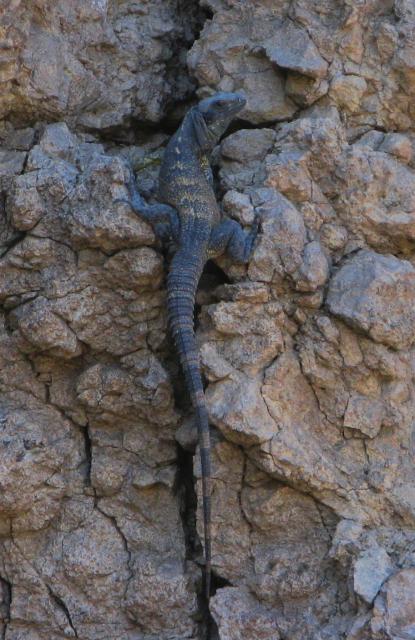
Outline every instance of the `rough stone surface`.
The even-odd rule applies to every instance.
[[[240,0],[83,2],[13,0],[0,8],[0,629],[3,640],[184,640],[415,640],[415,474],[414,470],[415,378],[415,141],[414,8],[411,0],[352,2],[344,0]],[[212,428],[212,543],[214,590],[209,615],[201,600],[202,525],[199,458],[190,405],[166,328],[164,273],[168,250],[163,253],[150,227],[121,202],[133,167],[140,187],[150,200],[156,192],[158,168],[166,139],[186,107],[218,89],[243,91],[248,106],[213,154],[215,189],[225,213],[248,227],[259,214],[262,229],[248,267],[232,264],[226,256],[206,268],[198,295],[197,332]]]
[[[371,604],[385,581],[393,571],[393,565],[388,555],[384,549],[375,544],[359,556],[355,564],[354,571],[354,591],[369,604]]]
[[[278,621],[276,613],[262,606],[247,592],[240,591],[238,588],[230,587],[219,590],[217,595],[212,601],[212,612],[219,629],[220,638],[224,640],[244,640],[247,638],[254,640],[267,640],[271,638],[274,640],[279,640],[280,636],[278,632]]]
[[[191,4],[179,0],[113,3],[108,0],[76,0],[69,3],[62,1],[40,0],[30,3],[15,0],[0,9],[0,27],[3,46],[0,64],[0,83],[1,89],[0,117],[12,116],[15,121],[25,123],[41,118],[47,120],[65,119],[75,126],[99,129],[121,126],[131,117],[156,123],[162,118],[168,101],[187,97],[193,88],[188,78],[183,57],[198,28],[198,12]]]
[[[382,634],[387,637],[393,640],[399,640],[402,638],[410,640],[415,637],[415,613],[413,605],[415,590],[415,572],[414,568],[408,568],[400,571],[390,578],[375,603],[374,614],[371,625],[375,637],[382,637]]]
[[[383,256],[367,250],[363,250],[343,264],[330,282],[327,300],[328,309],[347,323],[369,335],[373,340],[398,349],[409,348],[415,340],[415,269],[409,262],[400,260],[392,256]]]

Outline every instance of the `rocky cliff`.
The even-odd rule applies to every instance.
[[[415,4],[413,0],[62,0],[11,0],[0,5],[0,298],[1,306],[0,365],[0,630],[4,640],[366,640],[415,640],[415,471],[414,467],[415,287]],[[150,227],[115,199],[125,197],[130,165],[149,198],[154,194],[164,144],[191,103],[216,90],[244,91],[248,104],[213,156],[217,193],[227,214],[248,226],[259,212],[263,228],[248,269],[222,259],[207,267],[200,287],[196,320],[213,436],[213,561],[215,593],[208,612],[201,598],[201,530],[198,458],[190,408],[166,326],[164,272],[168,254],[156,242]]]

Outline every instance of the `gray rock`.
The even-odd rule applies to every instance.
[[[256,124],[289,118],[296,110],[295,104],[285,95],[283,75],[267,57],[261,53],[264,41],[270,34],[264,32],[264,16],[260,12],[252,11],[248,5],[241,4],[228,7],[216,13],[211,21],[207,23],[199,39],[194,44],[188,55],[188,63],[191,70],[201,84],[219,90],[241,89],[247,98],[247,105],[241,113],[242,118]],[[276,27],[275,19],[267,27]]]
[[[275,63],[280,67],[314,78],[320,78],[326,75],[328,67],[327,63],[319,53],[317,48],[305,29],[301,29],[290,21],[286,21],[279,27],[277,27],[275,35],[271,39],[267,41],[264,47],[266,54],[271,61]]]
[[[225,190],[242,191],[253,183],[257,172],[261,172],[261,163],[272,148],[276,136],[274,131],[270,129],[255,129],[249,130],[243,129],[232,134],[224,139],[220,146],[220,178]]]
[[[413,640],[415,637],[415,614],[413,605],[415,590],[415,568],[409,568],[396,572],[387,582],[375,602],[374,609],[374,615],[371,624],[372,632],[377,636],[382,633],[391,640]]]
[[[383,140],[379,147],[379,150],[390,154],[405,164],[410,163],[413,157],[414,153],[413,141],[407,136],[403,134],[392,133],[384,136]]]
[[[210,418],[215,425],[219,427],[228,439],[242,445],[248,446],[271,440],[275,432],[276,426],[273,420],[269,416],[266,405],[260,393],[260,382],[242,375],[237,376],[233,375],[231,379],[216,383],[208,388],[207,399]]]
[[[232,134],[226,137],[221,144],[221,152],[223,157],[245,164],[252,160],[263,160],[268,152],[272,147],[275,137],[275,133],[272,129],[262,128],[260,129],[243,129]]]
[[[0,179],[4,177],[10,176],[17,175],[22,172],[23,167],[26,157],[26,153],[20,151],[16,151],[0,150]]]
[[[353,577],[354,585],[354,590],[363,600],[369,604],[373,602],[382,585],[393,572],[393,564],[387,552],[381,547],[373,545],[359,556],[355,564]]]
[[[299,270],[296,282],[296,287],[299,291],[310,292],[314,291],[325,284],[329,276],[329,266],[327,258],[319,242],[313,241],[305,246],[303,257],[303,262]]]
[[[9,149],[15,149],[21,151],[29,151],[32,146],[33,146],[35,137],[35,129],[31,127],[26,127],[22,129],[15,129],[9,122],[5,121],[0,125],[0,138],[2,146],[3,146]]]
[[[46,212],[44,202],[35,186],[31,186],[29,182],[25,178],[28,176],[18,176],[14,181],[13,186],[13,190],[11,191],[7,201],[7,209],[11,224],[16,229],[20,231],[26,231],[32,229]]]
[[[360,431],[363,434],[372,438],[379,433],[384,415],[384,410],[383,403],[379,400],[375,398],[371,398],[354,394],[349,399],[344,418],[344,426],[348,428]]]
[[[278,640],[280,636],[278,630],[278,617],[276,613],[262,606],[248,593],[234,587],[226,587],[218,591],[212,601],[212,612],[219,629],[219,640],[243,640],[248,637],[253,640]]]
[[[29,6],[19,3],[4,9],[2,22],[7,30],[0,79],[3,89],[1,94],[8,97],[0,103],[0,114],[2,118],[12,113],[15,121],[25,124],[27,118],[54,121],[64,119],[77,126],[99,129],[122,125],[131,116],[154,122],[163,117],[166,102],[172,95],[186,97],[192,88],[184,67],[183,55],[198,23],[198,11],[191,7],[181,12],[173,2],[129,3],[117,7],[114,12],[106,0],[86,4],[77,0],[69,6],[63,1],[50,6],[43,0],[39,0],[36,5]],[[169,57],[177,55],[174,75],[169,68]],[[41,28],[35,28],[39,20],[42,15]],[[10,23],[16,25],[16,32],[9,28]]]
[[[222,202],[225,212],[231,217],[237,220],[242,224],[251,224],[254,220],[254,210],[249,197],[247,194],[240,193],[234,190],[230,190],[225,195]]]
[[[195,640],[207,636],[206,613],[200,606],[203,524],[199,456],[190,406],[167,331],[163,258],[151,228],[122,203],[132,165],[140,188],[155,195],[162,148],[189,101],[219,90],[241,90],[248,99],[242,119],[214,151],[213,162],[225,213],[248,225],[260,213],[261,230],[248,268],[222,258],[207,268],[198,296],[197,333],[212,425],[212,564],[218,589],[210,604],[220,638],[315,640],[401,640],[413,636],[415,487],[413,458],[414,374],[413,260],[415,237],[413,8],[410,1],[358,3],[312,0],[238,2],[234,0],[126,0],[121,3],[12,0],[0,12],[0,192],[0,450],[0,634],[9,640],[60,640],[77,636],[86,640]],[[390,557],[398,570],[390,576]]]
[[[327,305],[331,312],[352,326],[366,333],[374,340],[399,349],[408,347],[415,341],[415,270],[409,262],[390,256],[383,256],[372,251],[362,250],[345,262],[330,282],[327,298]]]
[[[293,275],[301,265],[303,252],[306,241],[306,232],[303,218],[297,209],[285,198],[277,193],[259,208],[263,232],[256,246],[249,268],[250,277],[256,280],[269,282]]]
[[[22,336],[30,345],[29,351],[35,350],[43,352],[48,352],[52,355],[59,356],[63,358],[71,358],[79,356],[82,351],[81,345],[75,334],[65,322],[57,315],[53,311],[52,305],[44,298],[39,297],[33,302],[27,303],[19,308],[16,315],[17,326]]]
[[[65,122],[48,125],[40,140],[39,145],[42,151],[46,154],[50,156],[73,162],[75,158],[75,150],[77,142],[76,137],[71,133]]]
[[[360,542],[363,532],[363,527],[361,523],[346,519],[339,521],[334,534],[330,551],[330,556],[334,558],[344,566],[348,565],[351,559],[360,550]]]

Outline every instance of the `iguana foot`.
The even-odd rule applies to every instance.
[[[121,198],[114,201],[121,202],[129,205],[136,214],[151,225],[157,237],[162,241],[166,241],[169,237],[176,241],[178,240],[180,227],[179,218],[177,211],[169,205],[160,203],[149,205],[145,200],[136,187],[134,176],[131,171],[131,176],[127,187],[131,199]]]
[[[258,234],[260,222],[260,218],[258,214],[254,220],[251,230],[247,234],[236,220],[225,219],[215,227],[212,231],[209,244],[209,254],[211,257],[220,255],[226,251],[232,260],[237,262],[246,264],[249,260],[253,250],[255,240]]]

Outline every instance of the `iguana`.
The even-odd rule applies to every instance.
[[[150,223],[158,236],[164,239],[168,236],[173,240],[176,250],[170,264],[167,282],[167,295],[168,317],[171,330],[185,376],[186,385],[196,414],[201,462],[203,498],[205,567],[205,595],[209,600],[211,576],[211,507],[210,502],[211,484],[210,441],[209,427],[193,321],[196,290],[204,266],[208,259],[221,254],[226,250],[232,259],[243,263],[248,261],[258,230],[258,219],[254,223],[250,232],[246,233],[236,220],[222,218],[213,189],[213,178],[209,163],[209,154],[227,128],[233,118],[245,105],[245,99],[237,93],[219,93],[205,99],[188,111],[176,133],[172,137],[166,147],[160,171],[158,199],[163,203],[149,205],[139,193],[133,179],[129,183],[130,205],[135,213]]]

